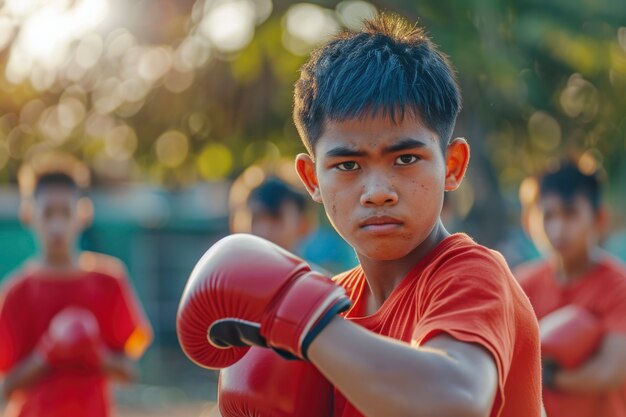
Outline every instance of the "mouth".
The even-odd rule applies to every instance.
[[[402,226],[404,223],[400,220],[396,218],[388,216],[373,216],[365,219],[358,224],[361,229],[372,231],[387,231],[396,229]]]

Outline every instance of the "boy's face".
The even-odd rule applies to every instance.
[[[275,243],[280,246],[290,251],[294,251],[302,236],[304,216],[298,209],[295,203],[288,201],[284,201],[280,208],[279,215],[276,216],[268,209],[259,202],[251,201],[248,206],[251,216],[251,233]]]
[[[459,163],[459,176],[449,174],[449,156],[444,155],[437,135],[423,124],[419,118],[407,115],[398,124],[383,115],[374,117],[326,123],[324,130],[315,147],[316,159],[314,163],[307,155],[298,156],[297,169],[313,199],[324,204],[328,217],[340,235],[361,255],[377,260],[395,260],[406,256],[425,240],[438,222],[445,190],[455,189],[460,183],[469,157],[466,141],[457,139],[463,144],[467,158]],[[307,171],[306,166],[313,167]]]
[[[589,200],[582,195],[576,195],[571,201],[567,201],[555,193],[550,193],[540,197],[539,206],[542,215],[544,231],[551,250],[566,261],[575,261],[582,256],[587,256],[589,249],[598,242],[598,217]]]
[[[71,187],[50,185],[40,190],[34,198],[33,207],[32,227],[42,246],[45,253],[54,260],[66,258],[72,249],[82,229],[82,223],[79,217],[78,208],[78,193]]]

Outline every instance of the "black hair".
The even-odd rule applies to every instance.
[[[576,196],[581,196],[585,198],[590,202],[594,212],[597,212],[600,206],[601,198],[601,184],[599,179],[597,173],[590,174],[586,174],[581,171],[575,163],[567,161],[561,164],[558,169],[549,171],[543,174],[539,179],[539,195],[544,196],[548,194],[554,194],[561,198],[564,202],[571,203]]]
[[[285,202],[292,202],[300,213],[305,212],[306,206],[306,198],[303,194],[292,187],[288,184],[274,176],[268,178],[257,187],[252,190],[248,198],[248,204],[252,202],[258,203],[274,217],[279,217],[281,213],[281,208]]]
[[[461,96],[454,72],[446,57],[430,40],[421,27],[412,24],[397,15],[382,14],[365,22],[362,31],[343,30],[325,45],[312,52],[311,56],[301,69],[300,79],[295,83],[294,104],[294,121],[304,144],[311,155],[327,121],[343,121],[357,117],[376,116],[379,112],[395,121],[401,121],[407,111],[414,116],[419,116],[424,123],[439,136],[442,146],[448,145],[461,105]]]
[[[80,192],[80,188],[74,179],[69,175],[65,173],[61,172],[52,172],[41,175],[37,178],[34,191],[34,195],[37,196],[42,190],[53,186],[58,187],[65,187],[73,191]]]

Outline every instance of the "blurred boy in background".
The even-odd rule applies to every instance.
[[[78,247],[79,235],[92,221],[93,209],[91,202],[82,192],[89,183],[89,172],[83,164],[68,155],[48,154],[39,156],[20,168],[18,179],[21,196],[20,219],[33,231],[39,247],[36,256],[5,281],[0,291],[0,375],[4,375],[3,392],[8,401],[6,417],[22,417],[41,416],[105,417],[111,414],[110,380],[131,381],[135,376],[135,361],[141,356],[152,340],[152,330],[128,280],[125,267],[119,260],[102,254],[81,251]]]
[[[288,180],[277,174],[255,165],[248,168],[232,185],[229,198],[230,212],[230,229],[232,233],[250,233],[271,241],[293,253],[299,253],[301,244],[317,227],[316,218],[304,193],[297,188]],[[290,163],[289,168],[293,170]]]
[[[544,402],[548,417],[613,417],[626,416],[626,268],[599,247],[599,242],[607,221],[606,214],[601,202],[601,187],[597,174],[585,174],[574,162],[566,162],[556,169],[545,173],[537,180],[527,180],[520,192],[524,205],[523,223],[536,245],[544,250],[546,258],[519,266],[515,273],[532,304],[540,322],[544,358],[550,352],[558,352],[553,358],[556,362],[544,362]],[[559,366],[558,361],[565,362],[576,356],[583,347],[592,343],[593,333],[582,334],[590,319],[594,321],[599,335],[596,348],[576,366]]]
[[[311,231],[314,225],[307,207],[307,201],[304,195],[284,181],[275,176],[269,176],[260,184],[251,190],[245,205],[249,220],[249,225],[233,225],[234,232],[247,232],[267,239],[292,252],[296,252],[300,243]]]

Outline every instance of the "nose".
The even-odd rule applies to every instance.
[[[546,234],[551,241],[560,241],[565,230],[565,225],[563,221],[559,219],[551,219],[548,221],[546,221],[544,225]]]
[[[370,175],[367,179],[363,187],[360,201],[363,206],[386,206],[395,205],[398,200],[398,195],[393,184],[387,176],[383,175]]]

